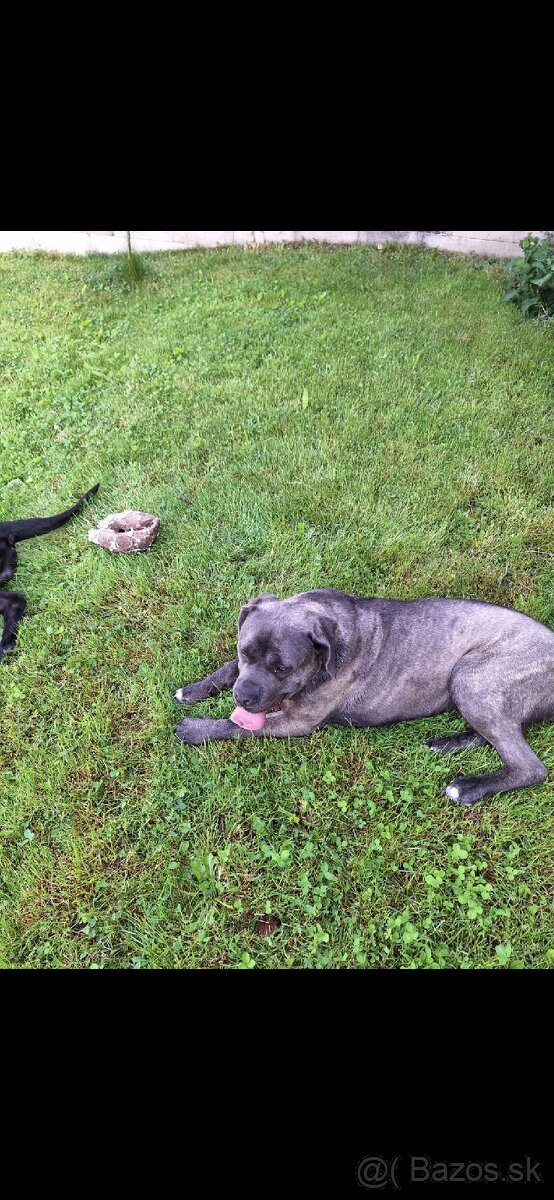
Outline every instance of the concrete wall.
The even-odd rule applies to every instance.
[[[364,243],[379,244],[387,241],[402,242],[435,247],[456,252],[508,257],[518,254],[520,240],[529,232],[537,233],[541,231],[130,231],[134,250],[172,250],[203,246],[214,246],[228,244],[261,244],[269,242],[292,242],[311,240],[332,243]],[[126,251],[125,231],[0,231],[0,252],[15,249],[36,249],[66,253],[84,254],[94,251],[113,253]]]

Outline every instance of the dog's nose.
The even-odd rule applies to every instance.
[[[235,700],[239,705],[247,710],[256,712],[259,711],[260,699],[260,693],[257,686],[247,681],[242,681],[238,680],[233,689],[233,695]]]

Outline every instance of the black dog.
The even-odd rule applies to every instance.
[[[0,522],[0,587],[12,579],[17,565],[17,557],[15,546],[17,542],[48,533],[64,524],[81,509],[85,501],[97,492],[99,484],[92,488],[73,506],[64,512],[50,518],[34,518],[8,522]],[[0,659],[15,646],[18,625],[26,605],[24,595],[16,592],[8,592],[0,596],[0,613],[4,620],[3,634],[0,643]]]

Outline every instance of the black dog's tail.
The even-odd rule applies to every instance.
[[[0,539],[12,539],[16,542],[48,533],[63,525],[74,515],[79,512],[85,502],[98,491],[99,484],[95,484],[75,505],[65,511],[52,517],[26,519],[8,522],[0,522]]]

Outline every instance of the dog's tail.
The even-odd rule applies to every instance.
[[[46,534],[65,524],[72,516],[79,512],[85,502],[98,491],[99,484],[95,484],[75,505],[65,511],[52,517],[26,519],[8,522],[0,522],[0,539],[11,539],[15,542]]]

